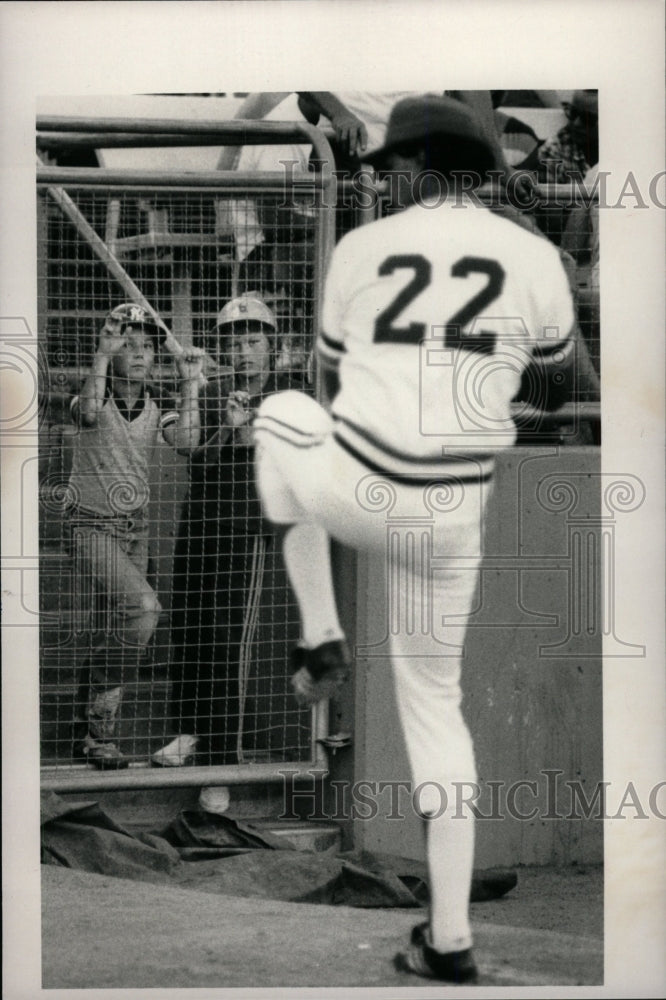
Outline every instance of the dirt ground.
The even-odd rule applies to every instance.
[[[213,895],[175,887],[153,885],[47,866],[42,871],[43,940],[42,987],[62,992],[63,999],[74,988],[128,989],[313,987],[383,987],[392,996],[403,996],[405,988],[422,987],[428,983],[392,969],[393,954],[424,913],[410,909],[370,910]],[[603,974],[603,874],[599,867],[560,869],[520,868],[518,886],[502,900],[473,904],[472,917],[483,986],[565,986],[602,984]]]
[[[486,922],[499,923],[516,927],[528,927],[545,931],[561,932],[603,939],[603,866],[587,865],[562,868],[518,867],[518,886],[503,899],[476,904],[472,907],[473,919],[480,925]]]

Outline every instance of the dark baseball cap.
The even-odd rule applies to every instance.
[[[419,140],[431,140],[437,137],[451,140],[452,145],[464,146],[469,156],[469,169],[490,169],[494,164],[494,153],[476,117],[469,107],[454,98],[436,95],[421,95],[402,99],[394,105],[389,118],[384,145],[363,159],[375,167],[381,166],[390,151],[401,145]]]

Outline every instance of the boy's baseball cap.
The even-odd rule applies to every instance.
[[[382,165],[388,152],[397,146],[420,139],[431,139],[436,136],[451,139],[453,143],[462,139],[470,149],[470,157],[479,162],[470,162],[470,169],[482,165],[486,170],[494,165],[494,154],[475,115],[464,103],[446,96],[432,95],[423,95],[404,98],[395,104],[391,111],[383,146],[363,159],[373,166]]]
[[[276,330],[277,322],[273,313],[263,300],[257,295],[250,293],[245,293],[227,303],[218,315],[215,328],[218,329],[239,321],[258,321]]]
[[[141,327],[152,336],[156,346],[164,341],[166,334],[166,328],[157,317],[142,305],[134,303],[123,303],[111,310],[107,316],[107,323],[116,324],[121,323],[121,332],[127,327]]]

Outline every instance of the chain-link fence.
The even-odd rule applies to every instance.
[[[316,738],[326,734],[326,710],[299,710],[289,688],[290,650],[299,636],[298,616],[279,553],[261,517],[254,485],[248,426],[229,426],[229,393],[248,392],[247,421],[263,395],[287,387],[315,393],[310,363],[324,265],[332,240],[332,208],[324,195],[326,176],[285,185],[282,178],[229,176],[171,178],[42,167],[38,187],[38,276],[41,349],[47,360],[46,408],[40,446],[41,712],[43,779],[53,787],[90,787],[103,779],[105,784],[188,783],[263,778],[286,765],[307,767],[321,760]],[[86,421],[85,406],[99,361],[98,338],[110,309],[127,301],[144,302],[185,349],[192,345],[205,351],[199,398],[200,436],[188,455],[169,442],[170,416],[184,404],[179,360],[163,344],[148,357],[140,378],[132,379],[116,359],[104,361],[104,420]],[[265,320],[237,336],[238,326],[216,326],[221,309],[230,302],[252,304],[261,299]],[[258,358],[256,373],[247,369],[246,358]]]

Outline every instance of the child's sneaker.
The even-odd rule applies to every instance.
[[[178,767],[183,766],[191,762],[194,756],[198,742],[198,737],[190,735],[178,735],[169,743],[151,755],[151,763],[156,766],[165,767]]]
[[[110,741],[97,740],[88,733],[81,744],[81,752],[88,762],[100,770],[113,770],[124,769],[129,766],[129,761],[121,752],[117,745]]]

